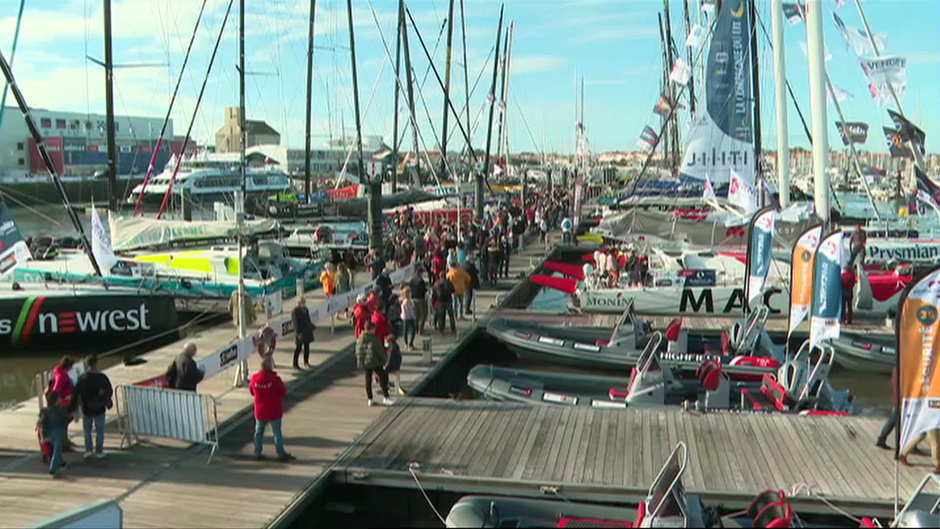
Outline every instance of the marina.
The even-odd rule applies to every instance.
[[[0,7],[0,27],[12,29],[0,48],[0,520],[11,527],[49,528],[590,527],[940,527],[940,156],[932,142],[938,112],[930,90],[940,83],[928,35],[940,34],[940,7],[912,1],[686,0],[486,4],[478,1],[209,0],[173,4],[91,0],[49,8],[21,0]]]

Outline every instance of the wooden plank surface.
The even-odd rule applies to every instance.
[[[611,410],[536,406],[522,410],[518,405],[482,401],[440,402],[430,399],[418,399],[433,412],[423,420],[447,420],[455,413],[472,412],[478,420],[453,423],[456,436],[483,447],[492,446],[488,435],[499,435],[501,442],[524,445],[519,450],[513,448],[511,477],[527,485],[562,485],[569,491],[580,486],[622,486],[625,492],[645,493],[675,442],[685,441],[690,447],[690,463],[685,480],[690,490],[727,492],[730,497],[747,501],[766,487],[787,489],[803,483],[835,502],[865,500],[883,504],[894,499],[893,467],[889,453],[876,448],[870,437],[882,420],[870,417],[806,417],[778,414],[689,413],[677,408]],[[460,478],[501,478],[508,474],[486,459],[499,455],[483,448],[468,458],[465,452],[454,453],[467,473]],[[926,457],[917,458],[914,468],[902,468],[902,497],[908,495],[927,469]],[[341,468],[368,472],[371,468],[368,448],[360,454],[351,453],[336,463]],[[523,425],[530,435],[517,438],[506,437],[504,406],[510,406],[512,422]],[[430,458],[422,463],[425,468],[451,467],[454,462]],[[380,437],[408,436],[411,432],[391,426]],[[425,445],[425,454],[447,454]],[[402,414],[418,413],[410,406]],[[408,469],[392,468],[392,473]]]

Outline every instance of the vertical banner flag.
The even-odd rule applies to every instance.
[[[749,228],[749,237],[747,253],[747,303],[749,307],[756,300],[761,298],[772,259],[773,242],[775,233],[775,223],[777,215],[776,207],[767,207],[755,214],[751,220]]]
[[[707,173],[716,185],[725,184],[730,178],[729,170],[734,169],[748,184],[755,181],[754,115],[751,58],[748,53],[752,24],[748,12],[748,0],[724,0],[719,3],[706,62],[705,104],[699,106],[690,124],[689,139],[680,172],[702,181]]]
[[[809,228],[800,235],[794,246],[791,261],[791,293],[787,338],[799,326],[809,313],[811,308],[815,257],[823,232],[822,224]]]
[[[936,267],[909,285],[901,298],[897,326],[897,366],[899,383],[900,439],[898,446],[901,450],[919,435],[940,427],[940,377],[937,372],[938,368],[938,303],[940,299],[940,267]]]
[[[842,240],[844,235],[841,231],[837,231],[822,239],[815,257],[813,280],[813,293],[811,307],[810,346],[817,346],[824,340],[830,338],[836,338],[840,335],[842,310],[842,284],[841,279],[843,256]]]
[[[731,173],[728,196],[729,202],[741,208],[744,212],[749,213],[757,209],[759,202],[758,190],[752,185],[744,180],[732,168]]]
[[[13,270],[16,265],[24,262],[30,258],[29,248],[24,241],[20,232],[6,204],[0,200],[0,279]]]
[[[109,232],[105,228],[94,205],[92,205],[91,213],[92,247],[92,253],[102,272],[106,272],[111,270],[116,265],[118,261],[114,253]]]

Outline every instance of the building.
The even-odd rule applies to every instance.
[[[226,109],[224,126],[216,133],[216,153],[240,152],[241,147],[239,138],[241,129],[240,127],[241,113],[240,109],[236,107],[230,107]],[[261,145],[280,145],[280,134],[264,121],[246,120],[246,149]]]
[[[61,175],[90,175],[107,168],[106,115],[33,108],[31,115],[42,136],[57,171]],[[123,175],[145,173],[150,163],[164,119],[135,116],[115,116],[115,130],[118,174]],[[33,139],[17,107],[4,107],[0,126],[0,175],[22,176],[46,172],[46,168]],[[172,152],[180,152],[184,143],[180,138],[164,142],[155,161],[155,170],[162,169]],[[165,138],[173,138],[173,125],[172,120],[167,124]],[[195,144],[191,142],[188,151],[195,151]]]

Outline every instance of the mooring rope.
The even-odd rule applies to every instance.
[[[810,496],[821,501],[838,513],[850,519],[856,523],[861,524],[862,520],[836,505],[827,499],[821,494],[814,491],[811,485],[804,483],[798,483],[791,486],[790,495],[792,497],[796,497],[801,491],[805,490],[808,494]]]
[[[409,472],[412,476],[422,494],[427,502],[429,506],[442,524],[446,526],[446,522],[429,498],[419,480],[415,472],[415,468],[421,468],[417,462],[410,462],[408,468]]]

